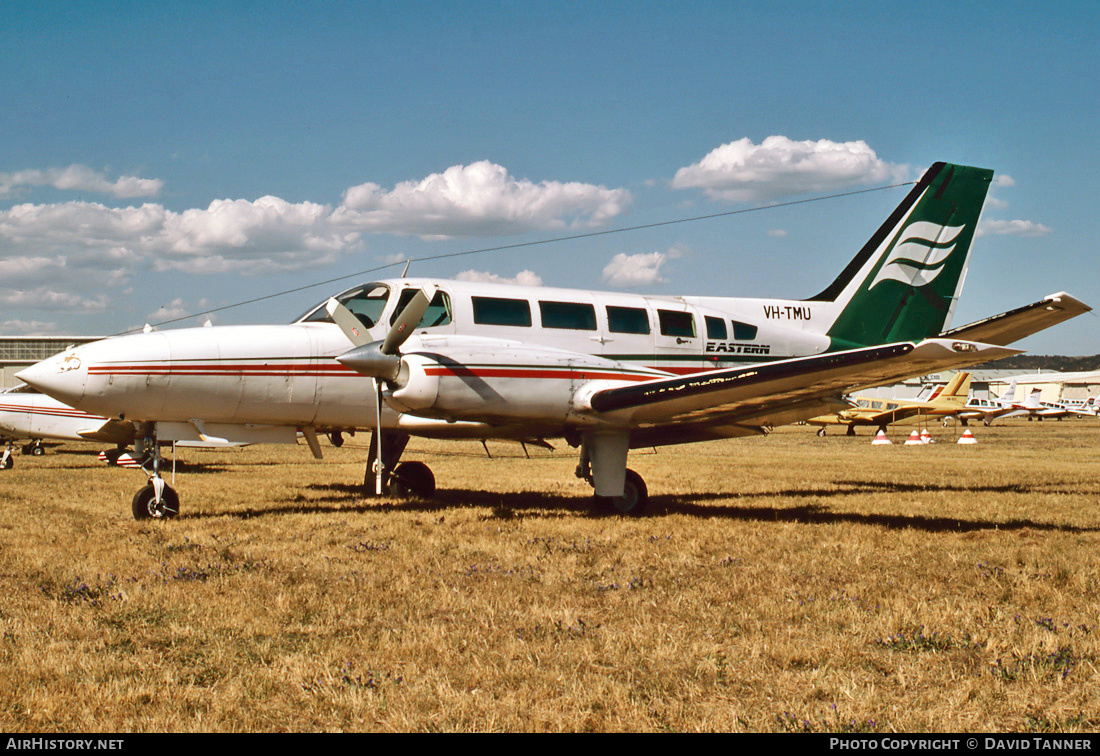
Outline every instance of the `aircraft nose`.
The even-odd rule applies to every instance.
[[[33,365],[16,374],[17,378],[34,387],[43,393],[68,404],[74,404],[82,398],[85,390],[87,374],[87,368],[83,363],[82,357],[78,349],[63,352]]]

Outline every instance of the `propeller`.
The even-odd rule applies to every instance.
[[[435,285],[429,283],[417,292],[399,314],[383,340],[368,342],[369,336],[356,316],[335,298],[331,298],[326,305],[327,312],[355,346],[350,350],[336,357],[337,361],[363,375],[372,378],[375,399],[376,421],[375,437],[377,457],[375,462],[376,484],[376,494],[381,496],[383,479],[382,442],[382,431],[381,418],[383,382],[394,382],[400,374],[402,362],[400,348],[413,332],[422,319],[437,291]]]

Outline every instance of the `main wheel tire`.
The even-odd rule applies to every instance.
[[[9,455],[0,463],[0,469],[8,470],[13,468],[14,464],[14,460],[13,456]]]
[[[45,453],[45,448],[39,444],[37,444],[32,446],[31,451],[32,456],[43,456]]]
[[[596,496],[595,499],[599,507],[614,513],[633,516],[642,516],[648,512],[648,493],[647,488],[641,476],[632,470],[627,469],[624,484],[624,495],[620,497],[608,497]]]
[[[416,461],[400,463],[391,474],[389,484],[389,491],[393,496],[404,497],[430,498],[435,493],[435,482],[434,475],[426,464]]]
[[[135,494],[132,501],[132,511],[134,518],[138,520],[151,519],[171,519],[179,514],[179,499],[177,493],[167,485],[163,488],[160,504],[155,503],[155,490],[153,484],[149,483]]]

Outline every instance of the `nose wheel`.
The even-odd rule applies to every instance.
[[[149,475],[149,482],[135,494],[132,500],[132,515],[137,520],[153,519],[158,520],[172,519],[178,515],[180,507],[178,494],[166,483],[159,473],[161,458],[160,449],[155,433],[155,425],[150,424],[140,444],[135,449],[135,453],[143,457],[142,469]]]
[[[161,479],[155,478],[135,494],[132,501],[132,512],[135,519],[139,520],[150,519],[161,520],[173,518],[179,514],[179,501],[178,494],[170,487],[163,483]],[[154,481],[160,481],[160,486],[156,485]],[[161,489],[158,497],[157,487]]]

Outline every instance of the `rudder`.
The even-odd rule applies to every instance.
[[[812,299],[839,302],[843,307],[827,333],[835,350],[903,341],[917,341],[939,335],[949,323],[965,277],[974,235],[993,174],[993,170],[943,163],[934,164],[828,289]]]

